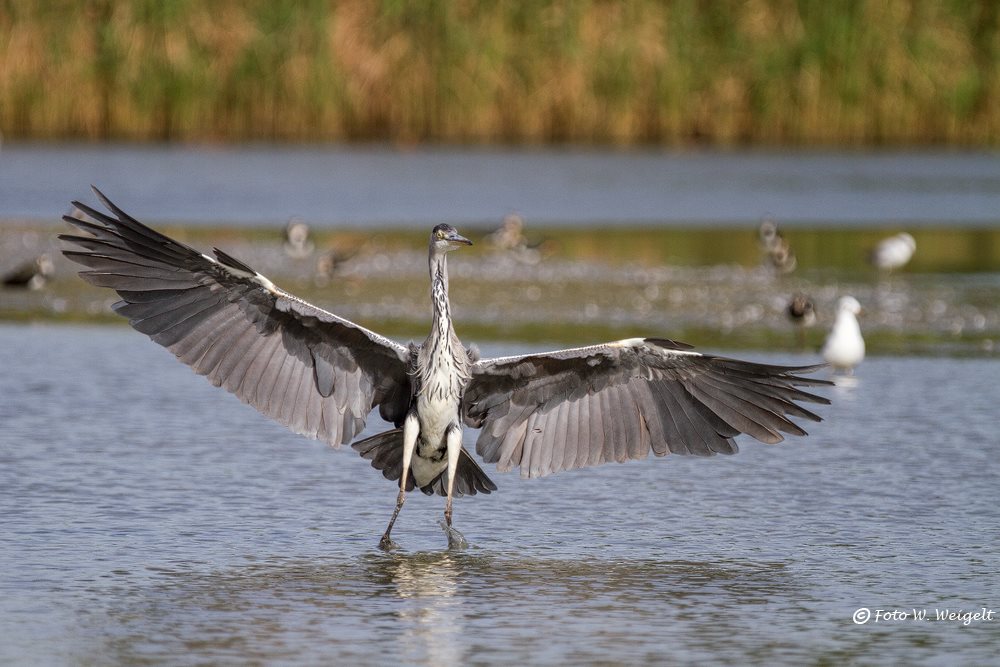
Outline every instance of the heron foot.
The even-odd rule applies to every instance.
[[[385,533],[382,537],[379,543],[379,549],[386,551],[390,551],[398,549],[399,545],[394,541],[390,537],[388,533]]]
[[[440,519],[439,524],[442,528],[447,536],[448,540],[448,546],[449,550],[462,550],[468,548],[468,542],[460,532],[452,526],[448,525],[446,521]]]

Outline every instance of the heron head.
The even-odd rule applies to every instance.
[[[453,250],[463,245],[472,245],[471,241],[459,234],[457,230],[452,226],[448,224],[438,224],[432,231],[430,242],[432,247],[440,251],[448,251]]]

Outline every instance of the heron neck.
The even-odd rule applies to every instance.
[[[431,255],[430,265],[432,313],[433,313],[432,326],[435,337],[448,337],[452,331],[452,325],[448,289],[449,283],[448,278],[446,253]]]

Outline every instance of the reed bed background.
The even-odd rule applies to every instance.
[[[238,141],[251,140],[310,141],[379,140],[410,142],[680,144],[996,145],[1000,132],[1000,97],[998,3],[992,0],[882,0],[867,2],[748,0],[737,2],[660,1],[604,2],[585,0],[557,2],[346,0],[337,3],[315,0],[91,0],[84,2],[0,0],[0,129],[6,139]]]

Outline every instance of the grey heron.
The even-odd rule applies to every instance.
[[[375,408],[394,428],[352,444],[354,448],[399,487],[394,510],[379,546],[393,547],[389,534],[410,490],[445,496],[444,524],[451,545],[463,541],[452,527],[452,497],[492,492],[497,488],[462,444],[463,427],[480,429],[475,452],[502,472],[519,466],[522,477],[536,477],[563,470],[670,453],[704,455],[736,453],[735,436],[744,433],[766,443],[780,442],[786,434],[806,435],[790,417],[821,421],[799,402],[830,402],[799,387],[830,384],[804,375],[820,367],[766,365],[699,353],[687,345],[664,338],[636,338],[552,352],[482,359],[474,348],[465,348],[454,331],[449,300],[448,252],[472,243],[447,224],[435,226],[428,241],[432,313],[430,334],[422,344],[400,344],[290,294],[246,264],[217,248],[211,257],[147,227],[125,213],[94,188],[110,215],[74,201],[91,220],[63,217],[88,235],[61,234],[66,256],[88,268],[79,274],[91,284],[116,290],[121,299],[112,308],[198,373],[298,433],[336,445],[349,443],[364,429],[366,418]]]

